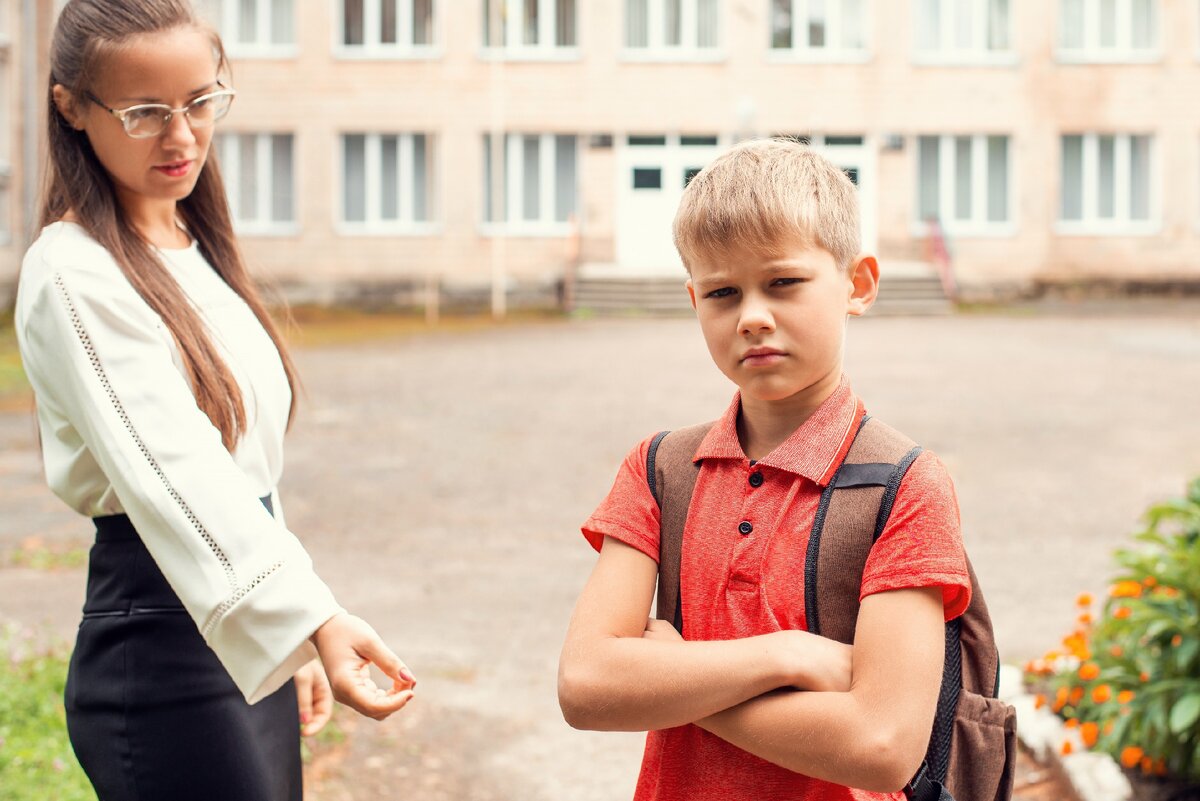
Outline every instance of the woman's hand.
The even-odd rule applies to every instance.
[[[329,680],[319,659],[314,659],[299,670],[294,677],[298,703],[302,735],[307,737],[315,735],[324,727],[331,717],[333,698]]]
[[[416,680],[401,659],[389,649],[370,625],[358,617],[342,612],[333,617],[319,628],[312,636],[336,700],[373,719],[382,720],[403,707],[412,698]],[[392,687],[387,690],[376,685],[369,672],[371,663],[379,667],[392,682]]]

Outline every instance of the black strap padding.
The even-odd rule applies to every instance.
[[[904,796],[911,801],[955,801],[953,797],[943,784],[930,776],[930,769],[927,762],[923,762],[916,775],[904,789]]]
[[[833,481],[836,489],[876,486],[887,487],[892,476],[896,466],[890,463],[864,463],[860,464],[844,464],[837,473]]]
[[[807,630],[811,633],[820,635],[820,630],[817,585],[820,543],[825,520],[837,481],[835,476],[822,491],[810,535],[805,559],[804,584],[806,622]]]
[[[915,446],[895,465],[894,470],[886,486],[884,494],[881,500],[872,542],[878,541],[889,518],[901,484],[909,468],[922,452],[921,446]]]
[[[942,681],[934,724],[926,757],[933,779],[944,781],[948,770],[953,726],[962,687],[961,621],[957,618],[945,624],[945,655]]]
[[[646,462],[647,466],[647,479],[651,492],[661,509],[662,501],[657,484],[656,475],[656,467],[655,463],[658,449],[662,441],[671,431],[661,431],[655,435],[650,444],[648,450]]]

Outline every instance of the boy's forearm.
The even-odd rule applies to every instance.
[[[784,690],[763,695],[698,721],[697,725],[745,751],[789,770],[835,783],[876,792],[897,792],[913,776],[923,757],[929,733],[911,728],[906,732],[886,716],[880,708],[852,692],[805,692]]]
[[[568,724],[580,729],[642,731],[668,728],[689,723],[742,703],[788,683],[777,639],[767,635],[739,640],[691,642],[633,637],[614,637],[590,644],[585,653],[563,654],[559,676],[559,698]]]

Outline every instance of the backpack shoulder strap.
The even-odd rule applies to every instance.
[[[683,535],[691,499],[701,464],[693,458],[700,444],[712,426],[711,422],[669,432],[661,432],[652,440],[647,455],[647,482],[660,508],[660,539],[659,572],[656,617],[672,623],[682,634],[682,609],[680,601],[680,578]]]
[[[805,561],[805,611],[808,631],[846,643],[852,643],[857,619],[863,569],[872,546],[881,534],[889,516],[901,481],[922,450],[911,440],[880,421],[868,416],[863,420],[851,446],[838,470],[822,493],[811,531]]]

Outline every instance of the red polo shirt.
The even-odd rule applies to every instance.
[[[784,629],[806,629],[804,606],[804,556],[821,490],[832,478],[866,410],[844,379],[841,385],[803,425],[770,454],[752,465],[739,444],[736,425],[741,403],[738,395],[699,446],[695,458],[703,460],[685,527],[681,574],[681,600],[686,640],[718,640],[743,638]],[[942,463],[928,450],[915,461],[900,486],[889,522],[866,562],[860,596],[904,588],[941,586],[946,620],[962,614],[970,600],[970,586],[960,534],[959,514],[953,485]],[[649,733],[634,801],[764,801],[771,799],[837,801],[896,798],[832,784],[789,771],[750,754],[691,724]],[[646,457],[650,436],[626,455],[611,492],[583,526],[584,537],[598,550],[607,534],[658,560],[660,512],[646,480]],[[764,479],[757,488],[748,478],[757,471]],[[749,534],[742,534],[744,520],[753,526]]]

